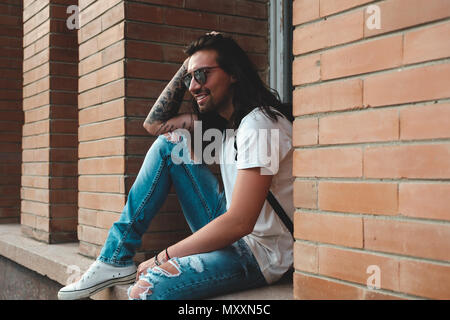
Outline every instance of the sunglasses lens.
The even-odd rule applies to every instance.
[[[195,71],[194,70],[193,76],[195,80],[198,84],[203,85],[206,83],[206,72],[204,69],[200,69]],[[187,74],[183,77],[183,81],[187,89],[188,88],[189,89],[192,79],[192,74]]]
[[[202,85],[206,83],[206,77],[205,70],[204,70],[201,69],[194,72],[194,77],[197,82],[201,85]]]
[[[184,83],[186,87],[187,88],[189,89],[192,78],[192,75],[190,74],[186,74],[183,78]]]

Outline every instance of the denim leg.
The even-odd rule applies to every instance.
[[[218,180],[205,164],[194,164],[185,158],[181,164],[174,164],[171,156],[174,144],[161,135],[154,143],[148,152],[134,184],[130,191],[127,202],[120,218],[111,228],[104,246],[98,260],[118,266],[131,264],[136,250],[141,244],[141,237],[148,228],[152,219],[162,206],[173,183],[185,217],[193,233],[227,210],[224,192],[220,192]],[[227,247],[211,252],[171,259],[170,264],[180,272],[174,276],[164,270],[163,266],[148,270],[147,278],[142,278],[136,285],[148,284],[147,291],[154,288],[155,294],[141,294],[146,299],[191,299],[207,297],[267,284],[251,251],[242,239]]]
[[[163,265],[152,269],[148,269],[146,275],[141,275],[139,281],[134,285],[129,287],[128,292],[129,299],[156,300],[179,300],[202,299],[262,286],[267,284],[260,270],[258,265],[245,241],[241,239],[230,246],[216,251],[192,255],[180,258],[173,258]]]
[[[103,262],[118,266],[132,265],[136,250],[142,243],[141,238],[149,226],[155,214],[159,211],[167,197],[172,183],[173,182],[184,213],[187,221],[192,231],[196,231],[220,214],[225,211],[225,202],[224,193],[219,193],[219,184],[216,178],[205,164],[193,164],[186,155],[181,154],[184,160],[181,164],[174,164],[172,160],[172,151],[176,143],[171,142],[164,136],[159,136],[147,153],[137,177],[129,193],[127,202],[118,221],[114,223],[109,231],[107,239],[98,258]]]

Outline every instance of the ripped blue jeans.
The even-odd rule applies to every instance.
[[[186,143],[184,138],[177,142],[170,141],[162,134],[152,145],[147,154],[137,177],[129,193],[127,202],[118,221],[113,224],[98,259],[106,263],[118,266],[131,265],[137,248],[141,246],[141,238],[166,199],[172,184],[175,189],[189,227],[195,232],[226,211],[226,202],[224,191],[220,192],[218,180],[205,164],[194,164],[185,150],[179,147],[180,152],[174,152],[182,161],[173,162],[172,151],[180,143]],[[266,284],[257,262],[244,240],[240,240],[227,247],[216,251],[178,258],[176,257],[159,267],[148,269],[135,285],[139,288],[139,298],[144,299],[200,299],[261,286]]]

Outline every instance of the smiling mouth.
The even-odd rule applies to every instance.
[[[202,95],[198,95],[195,97],[198,104],[200,104],[204,102],[209,95],[207,94],[200,94]]]

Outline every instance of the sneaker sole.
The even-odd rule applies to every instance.
[[[84,289],[80,290],[66,291],[62,291],[58,292],[58,300],[74,300],[86,298],[91,296],[100,291],[112,286],[129,284],[134,282],[136,278],[136,272],[124,277],[110,279],[91,287]]]

